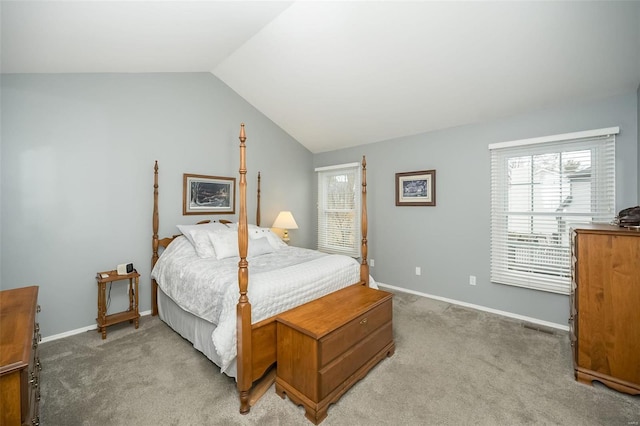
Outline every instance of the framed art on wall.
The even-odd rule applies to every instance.
[[[235,178],[189,174],[183,174],[183,215],[214,214],[235,214]]]
[[[436,201],[435,180],[436,174],[436,170],[426,170],[424,171],[419,171],[399,173],[395,173],[396,187],[396,206],[436,206]]]

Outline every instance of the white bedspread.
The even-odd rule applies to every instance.
[[[160,257],[152,272],[152,276],[165,293],[184,309],[217,325],[212,337],[216,350],[222,361],[221,371],[225,372],[236,356],[236,306],[239,296],[237,280],[239,257],[217,260],[213,258],[203,259],[198,257],[192,245],[183,237],[179,237],[169,245]],[[359,281],[360,265],[355,259],[345,256],[325,254],[317,251],[287,246],[276,251],[249,259],[249,280],[248,295],[252,308],[252,322],[256,323],[279,313]]]

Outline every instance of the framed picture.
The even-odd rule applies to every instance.
[[[235,214],[235,178],[189,174],[183,174],[183,215],[214,214]]]
[[[435,184],[436,174],[436,170],[427,170],[425,171],[419,171],[399,173],[395,173],[396,185],[396,206],[436,206],[436,188]]]

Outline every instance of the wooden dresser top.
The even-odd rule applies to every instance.
[[[38,286],[20,288],[0,291],[0,375],[24,367],[29,364],[29,358],[34,332],[34,324],[36,315]]]
[[[615,234],[633,236],[640,236],[640,232],[639,230],[622,227],[616,225],[602,224],[592,223],[594,224],[585,224],[575,225],[572,230],[579,233],[609,234]]]

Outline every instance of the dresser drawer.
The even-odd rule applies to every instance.
[[[350,376],[371,359],[386,346],[393,342],[392,323],[389,321],[386,325],[376,329],[366,338],[354,346],[332,363],[319,371],[319,394],[321,400],[340,385]]]
[[[392,317],[392,302],[390,298],[389,300],[367,312],[336,330],[324,338],[320,340],[320,367],[324,366],[368,336],[379,329],[382,325],[391,321]]]

